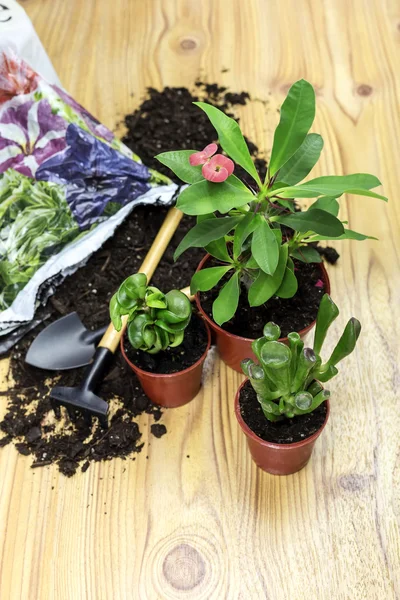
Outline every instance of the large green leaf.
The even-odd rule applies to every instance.
[[[196,150],[183,150],[179,151],[173,151],[161,153],[155,157],[160,162],[172,170],[178,178],[179,177],[183,182],[191,184],[204,180],[201,169],[202,169],[201,165],[197,166],[190,166],[189,159],[190,155],[196,152]]]
[[[241,130],[237,122],[233,119],[224,114],[221,110],[209,104],[202,102],[195,102],[207,115],[212,124],[215,128],[218,134],[219,141],[222,147],[229,156],[238,164],[251,175],[260,187],[262,185]]]
[[[213,218],[204,220],[198,223],[187,233],[178,246],[174,254],[174,261],[186,250],[191,247],[206,247],[209,243],[219,239],[231,231],[243,217],[239,216],[237,217],[225,217],[214,219]]]
[[[212,242],[205,247],[205,250],[211,255],[216,258],[225,262],[233,262],[228,252],[227,243],[224,237],[219,239]]]
[[[257,226],[253,233],[251,247],[252,254],[260,268],[266,273],[270,275],[274,273],[278,263],[279,257],[279,247],[277,239],[273,231],[263,216],[258,215],[254,218],[257,219]]]
[[[285,273],[288,257],[288,245],[284,244],[280,248],[278,265],[273,275],[269,275],[260,270],[259,275],[249,289],[248,298],[250,306],[258,306],[264,303],[272,297],[278,290],[283,280]]]
[[[377,238],[359,233],[349,229],[344,229],[344,233],[341,235],[336,237],[332,236],[322,235],[318,235],[312,236],[312,241],[319,241],[340,240],[345,240],[347,239],[361,241],[368,239],[377,240]]]
[[[315,197],[320,195],[335,196],[339,196],[345,193],[374,197],[387,201],[386,197],[370,191],[370,189],[381,185],[379,179],[372,175],[359,173],[358,174],[339,176],[325,176],[314,179],[302,184],[295,186],[286,187],[279,190],[274,190],[274,193],[284,198],[302,198]]]
[[[204,180],[190,186],[183,191],[178,198],[176,206],[184,213],[190,215],[202,215],[218,211],[222,213],[226,213],[230,210],[244,205],[254,199],[253,194],[248,190],[241,189],[226,182],[218,183],[214,183]]]
[[[278,297],[283,298],[290,298],[294,296],[297,291],[298,287],[298,282],[296,277],[292,270],[286,267],[283,279],[281,284],[278,289],[275,293]]]
[[[232,264],[231,266],[219,267],[214,267],[202,269],[194,274],[192,278],[190,286],[191,292],[193,295],[199,291],[207,291],[213,288],[228,271],[233,268]]]
[[[239,283],[239,274],[237,271],[226,284],[225,284],[216,300],[214,301],[212,311],[213,309],[213,317],[216,323],[220,325],[230,320],[234,315],[238,306],[240,292]]]
[[[315,209],[319,209],[324,210],[337,217],[339,212],[339,203],[336,198],[337,197],[331,196],[322,196],[316,200],[309,208],[309,210]]]
[[[288,95],[281,107],[280,121],[275,131],[274,139],[269,167],[270,175],[274,175],[295,153],[301,146],[313,122],[315,115],[315,94],[312,85],[306,81],[302,79],[293,84],[288,93]]]
[[[316,164],[320,156],[324,143],[322,137],[318,134],[311,133],[306,136],[300,147],[290,159],[283,165],[279,171],[279,180],[293,186],[304,179]]]
[[[238,258],[242,250],[242,246],[251,233],[256,229],[258,223],[256,218],[253,212],[248,212],[236,227],[235,232],[233,246],[233,255],[235,260]]]
[[[344,231],[342,223],[333,215],[325,211],[317,209],[294,213],[290,215],[273,217],[275,221],[285,225],[297,231],[305,232],[310,230],[320,235],[329,235],[335,237],[342,235]]]

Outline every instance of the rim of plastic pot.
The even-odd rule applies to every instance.
[[[205,350],[201,357],[192,365],[180,371],[173,373],[159,374],[161,373],[153,373],[149,371],[145,371],[131,362],[126,353],[124,347],[124,340],[126,336],[126,329],[121,338],[120,343],[121,352],[125,360],[134,371],[140,374],[151,376],[155,378],[171,378],[175,377],[179,375],[188,373],[193,370],[204,360],[210,349],[211,345],[211,332],[207,322],[205,322],[203,318],[199,316],[203,323],[207,333],[207,345]]]
[[[239,400],[241,391],[244,385],[249,381],[247,377],[241,384],[236,392],[234,409],[236,417],[240,426],[244,433],[262,446],[279,450],[279,449],[284,451],[299,448],[317,439],[322,432],[326,425],[330,414],[330,399],[326,400],[326,404],[327,410],[324,422],[321,426],[315,433],[301,441],[283,444],[280,444],[264,440],[254,433],[244,420],[240,412],[240,404]]]
[[[255,341],[256,338],[249,338],[231,333],[221,327],[213,320],[209,316],[204,310],[201,305],[200,294],[198,291],[195,295],[195,299],[198,309],[203,317],[211,327],[226,336],[232,338],[239,338],[251,343]],[[322,263],[318,263],[321,269],[324,286],[324,292],[330,294],[330,280],[324,264]],[[309,324],[297,333],[301,336],[305,336],[314,326],[316,319],[315,319]],[[211,258],[211,254],[206,254],[200,262],[196,270],[196,272],[200,271],[205,263]],[[279,338],[279,341],[284,343],[288,342],[288,336]]]

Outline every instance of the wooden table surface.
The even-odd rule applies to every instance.
[[[140,421],[147,447],[135,462],[118,460],[91,466],[87,473],[67,480],[54,468],[30,469],[31,459],[19,455],[12,445],[0,451],[0,600],[151,600],[155,599],[386,600],[400,598],[399,519],[400,515],[399,376],[400,296],[399,257],[400,210],[397,196],[399,187],[400,5],[392,0],[27,0],[23,3],[67,91],[111,128],[137,105],[147,86],[192,85],[197,76],[229,86],[234,90],[248,90],[256,101],[242,110],[242,122],[248,135],[268,152],[278,116],[276,110],[292,82],[304,76],[317,90],[317,116],[314,130],[322,133],[326,145],[316,174],[372,172],[382,179],[389,206],[375,199],[348,197],[340,201],[352,228],[381,238],[379,242],[341,242],[339,267],[329,269],[334,297],[340,304],[341,316],[334,332],[353,314],[363,322],[363,333],[356,353],[342,365],[340,376],[332,384],[332,415],[307,468],[291,477],[278,478],[259,471],[252,462],[233,413],[233,396],[242,377],[222,365],[213,351],[208,362],[203,390],[193,403],[163,416],[169,433],[160,440],[149,439],[147,417]]]

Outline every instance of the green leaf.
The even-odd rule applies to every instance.
[[[121,317],[120,308],[117,297],[117,293],[115,293],[112,297],[110,301],[110,318],[116,331],[120,331],[122,327],[122,321]]]
[[[253,256],[252,255],[246,263],[245,262],[245,267],[248,269],[259,269],[259,266]]]
[[[146,298],[146,303],[148,307],[155,308],[164,309],[167,307],[166,303],[163,298],[165,296],[161,293],[152,293],[154,294],[149,294]]]
[[[135,349],[139,349],[142,345],[144,341],[143,338],[143,332],[146,326],[152,324],[152,320],[149,314],[139,314],[130,322],[127,329],[128,335],[129,340],[131,344]]]
[[[333,351],[331,356],[327,362],[328,366],[335,366],[340,361],[352,353],[355,347],[361,331],[361,324],[357,319],[353,317],[348,322],[341,337]]]
[[[224,217],[216,219],[207,219],[198,223],[187,233],[178,246],[174,254],[174,261],[186,250],[191,247],[206,247],[209,243],[219,239],[231,231],[240,221],[243,217],[239,216],[237,217]]]
[[[301,145],[295,153],[282,167],[279,171],[279,179],[284,182],[292,186],[303,180],[316,164],[320,156],[324,143],[322,137],[318,134],[312,134],[307,135]]]
[[[218,240],[213,241],[205,247],[205,250],[211,255],[216,258],[225,262],[229,262],[229,263],[233,262],[228,252],[227,245],[224,236]]]
[[[167,303],[168,311],[172,312],[175,316],[181,320],[188,318],[192,312],[192,308],[191,303],[188,297],[182,291],[173,289],[169,291],[165,296],[165,299]],[[158,314],[161,315],[163,311]],[[175,321],[168,321],[171,322],[177,322]]]
[[[217,108],[209,104],[202,102],[195,102],[194,104],[200,107],[207,115],[212,124],[215,128],[218,134],[219,141],[222,147],[229,156],[238,164],[251,175],[260,187],[262,184],[253,162],[248,148],[242,133],[238,124],[235,120],[227,116]]]
[[[293,84],[288,93],[287,97],[283,103],[281,108],[280,121],[275,131],[274,139],[269,167],[271,177],[292,157],[302,144],[313,122],[315,115],[315,94],[312,85],[306,81],[302,79]]]
[[[172,151],[159,154],[155,157],[158,161],[172,170],[178,178],[179,177],[184,183],[192,184],[204,180],[202,173],[202,166],[191,166],[189,162],[189,156],[197,152],[196,150],[182,150],[180,151]]]
[[[235,260],[237,260],[242,250],[242,246],[250,234],[254,231],[257,226],[257,220],[253,212],[248,212],[236,227],[235,232],[233,246],[233,255]]]
[[[191,294],[195,294],[199,291],[207,291],[213,288],[227,272],[233,268],[233,266],[223,266],[219,267],[214,267],[202,269],[194,274],[192,278],[190,286]]]
[[[233,174],[226,179],[227,183],[232,185],[233,186],[246,191],[250,191],[248,187],[237,177]]]
[[[275,235],[264,217],[258,215],[254,218],[257,219],[257,226],[253,233],[251,248],[252,255],[261,269],[267,274],[272,275],[277,267],[279,256],[279,246]]]
[[[291,255],[292,257],[305,263],[318,263],[322,262],[322,258],[316,249],[311,246],[301,246],[292,252]]]
[[[301,411],[309,409],[311,406],[313,401],[313,397],[309,392],[305,391],[301,391],[296,394],[294,402],[297,409],[301,410]]]
[[[274,217],[275,221],[285,225],[297,231],[305,232],[310,230],[320,235],[329,235],[333,237],[337,237],[343,234],[344,230],[342,223],[334,216],[327,212],[320,209],[314,209],[303,212],[294,213],[290,215]]]
[[[190,215],[202,215],[218,211],[222,213],[226,213],[233,208],[240,207],[253,200],[254,196],[249,190],[236,187],[226,182],[218,183],[214,183],[204,180],[190,186],[183,191],[178,198],[176,206],[184,213]]]
[[[280,338],[281,334],[281,330],[279,326],[272,322],[269,322],[264,326],[263,331],[263,337],[264,337],[266,341],[276,341]]]
[[[339,196],[345,193],[374,197],[387,201],[386,197],[370,191],[370,189],[381,185],[379,179],[372,175],[359,173],[361,174],[357,174],[340,176],[325,176],[317,178],[296,186],[291,186],[280,189],[274,191],[275,194],[286,198],[306,198],[315,197],[320,195],[335,196]]]
[[[309,210],[319,209],[324,210],[337,217],[339,212],[339,203],[335,196],[322,196],[316,200],[309,208]]]
[[[269,275],[260,270],[258,277],[251,286],[248,293],[248,298],[250,306],[258,306],[264,303],[274,295],[281,285],[285,272],[288,256],[288,245],[284,244],[280,248],[278,265],[273,275]]]
[[[216,323],[220,325],[230,320],[234,315],[238,306],[240,290],[239,285],[239,274],[237,271],[221,290],[217,298],[213,304],[213,317]]]
[[[293,272],[287,267],[286,267],[281,285],[276,292],[276,296],[283,298],[292,298],[296,294],[298,287],[298,282],[296,277]]]
[[[317,235],[312,237],[312,241],[319,241],[340,240],[344,240],[348,239],[352,240],[361,241],[368,239],[376,240],[379,239],[372,236],[365,235],[348,229],[344,229],[344,234],[336,237],[332,236]]]
[[[339,309],[328,294],[324,294],[320,302],[316,322],[313,347],[314,351],[317,355],[320,355],[323,344],[330,326],[339,314]]]

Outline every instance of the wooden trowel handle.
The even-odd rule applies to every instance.
[[[162,257],[184,214],[173,206],[168,212],[162,225],[149,250],[138,272],[145,273],[149,282],[159,262]],[[123,326],[118,333],[111,322],[108,327],[98,346],[109,349],[113,353],[115,353],[125,329],[128,319],[128,315],[123,315],[122,321]],[[183,291],[187,294],[187,288]]]

